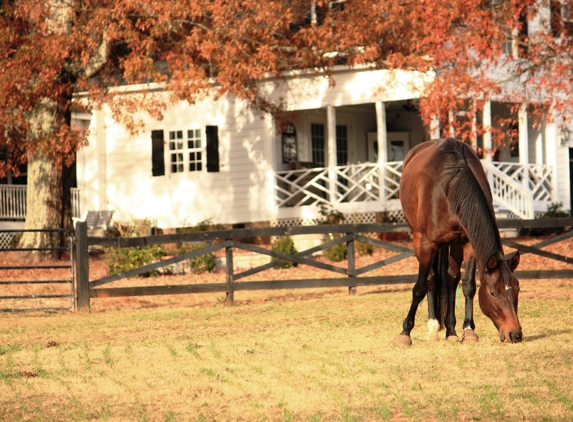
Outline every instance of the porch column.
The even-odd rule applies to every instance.
[[[528,132],[528,127],[527,108],[526,104],[521,104],[518,112],[519,132],[519,164],[528,164],[529,162]]]
[[[430,124],[430,129],[429,127],[430,133],[430,139],[432,140],[441,138],[440,137],[440,121],[438,115],[433,115]]]
[[[388,160],[387,153],[388,148],[387,145],[386,117],[385,108],[385,103],[381,101],[376,101],[375,105],[376,109],[377,137],[378,150],[377,152],[378,156],[379,178],[380,181],[379,186],[380,191],[379,198],[381,201],[385,201],[386,199],[385,165]]]
[[[455,138],[455,130],[454,125],[455,119],[454,110],[450,109],[448,112],[449,133],[449,137],[456,139]]]
[[[560,141],[558,138],[555,112],[554,108],[551,107],[548,112],[549,122],[546,124],[545,131],[546,164],[552,166],[552,179],[551,188],[552,202],[560,202],[559,193],[559,189],[557,189],[557,182],[558,178],[557,171],[557,146]]]
[[[337,201],[336,192],[337,192],[336,185],[336,175],[335,168],[337,164],[336,132],[336,115],[334,106],[329,105],[327,108],[327,164],[329,179],[329,195],[330,197],[329,202],[334,205]]]
[[[493,161],[492,160],[493,152],[492,138],[491,129],[491,101],[485,101],[482,112],[482,122],[484,130],[483,139],[484,159],[489,162]]]

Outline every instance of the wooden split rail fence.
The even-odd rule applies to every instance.
[[[225,230],[185,233],[128,238],[112,238],[88,237],[86,222],[77,222],[76,227],[77,309],[81,312],[89,311],[90,298],[176,294],[226,292],[226,304],[233,305],[235,291],[333,287],[347,287],[352,295],[358,286],[412,283],[416,280],[417,274],[370,276],[365,275],[374,270],[415,255],[412,249],[396,244],[367,237],[363,234],[408,230],[406,223],[356,224],[326,225]],[[205,242],[206,247],[118,274],[111,275],[89,281],[89,247],[139,247],[184,242]],[[226,283],[193,284],[165,286],[103,287],[107,284],[139,275],[224,249],[226,260]],[[239,239],[259,237],[306,235],[311,234],[334,234],[338,236],[315,247],[290,255],[242,242]],[[347,276],[329,278],[251,281],[238,281],[286,262],[290,261],[329,271]],[[530,253],[551,259],[573,264],[572,258],[545,251],[541,248],[573,237],[573,230],[529,246],[520,244],[510,239],[504,239],[504,246],[518,249],[522,253]],[[557,218],[551,219],[519,220],[498,220],[499,229],[542,228],[568,228],[573,226],[573,218]],[[355,245],[357,241],[394,251],[396,255],[367,266],[356,268]],[[233,262],[235,249],[243,250],[276,258],[270,262],[247,270],[234,270]],[[343,243],[347,244],[348,256],[346,267],[332,265],[312,259],[312,254]],[[516,276],[521,279],[573,278],[573,268],[565,270],[540,270],[517,271]]]

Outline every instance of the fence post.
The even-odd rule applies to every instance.
[[[226,293],[226,302],[225,302],[227,306],[234,306],[234,291],[232,290],[232,286],[234,282],[233,267],[233,246],[229,246],[225,248],[226,256],[226,282],[230,289]]]
[[[89,272],[89,260],[87,236],[87,222],[78,221],[75,229],[76,237],[76,258],[77,264],[76,268],[77,296],[77,312],[90,312]]]
[[[353,238],[347,241],[347,249],[348,267],[349,277],[355,278],[355,242]],[[356,295],[356,286],[349,286],[349,295]],[[352,235],[352,233],[348,233]]]

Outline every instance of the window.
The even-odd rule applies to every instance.
[[[344,166],[348,164],[348,143],[347,126],[336,125],[336,130],[337,164],[339,166]]]
[[[183,131],[169,131],[169,150],[171,173],[182,173],[186,171],[194,172],[195,171],[202,171],[202,156],[201,133],[199,129]]]
[[[550,23],[552,35],[556,38],[564,33],[568,35],[573,35],[573,14],[571,9],[569,5],[565,4],[558,0],[550,0]]]
[[[199,129],[195,129],[193,130],[187,130],[187,146],[189,162],[189,171],[202,171],[202,155],[201,134]]]
[[[205,145],[202,139],[202,134],[200,129],[179,130],[168,131],[168,152],[167,156],[170,173],[200,172],[204,170],[204,157],[206,154],[206,170],[209,172],[219,172],[218,126],[206,126]],[[154,130],[151,135],[152,141],[152,176],[161,176],[165,175],[165,153],[164,130]]]
[[[171,173],[180,173],[184,172],[184,156],[183,131],[169,131],[169,152],[170,157]]]
[[[314,164],[320,167],[325,167],[325,131],[324,124],[311,124],[311,138],[312,160]]]

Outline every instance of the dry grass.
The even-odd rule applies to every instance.
[[[501,345],[492,323],[476,308],[476,323],[481,342],[467,345],[426,342],[426,306],[421,306],[413,334],[414,345],[405,351],[392,345],[410,304],[409,286],[359,288],[357,296],[348,296],[346,289],[236,292],[234,308],[224,307],[224,294],[206,294],[93,300],[91,314],[3,314],[0,320],[0,420],[50,421],[55,420],[163,421],[202,420],[360,421],[383,420],[573,420],[572,364],[573,334],[570,323],[573,312],[573,282],[569,280],[521,280],[520,319],[524,329],[525,342],[515,345]],[[216,276],[127,280],[132,285],[219,281]],[[567,268],[566,264],[540,261],[526,254],[519,268]],[[412,274],[416,264],[411,260],[379,270]],[[566,255],[573,254],[572,244],[564,242],[547,249]],[[105,266],[95,260],[91,265],[92,279],[105,274]],[[299,266],[293,278],[318,277]],[[366,265],[385,251],[364,259],[357,266]],[[272,270],[273,277],[280,278],[283,270]],[[457,308],[459,322],[464,308]]]
[[[573,395],[570,391],[572,338],[570,319],[573,309],[571,281],[523,282],[520,315],[526,340],[520,345],[500,345],[493,324],[478,311],[476,322],[481,341],[475,345],[425,342],[425,306],[420,309],[413,335],[414,346],[404,351],[392,345],[409,305],[410,293],[406,291],[345,295],[342,290],[268,295],[267,301],[253,299],[230,309],[220,304],[183,308],[176,304],[150,309],[142,308],[84,314],[45,314],[5,315],[0,321],[0,419],[5,420],[343,420],[571,420],[573,416]],[[536,294],[551,290],[553,295]]]

